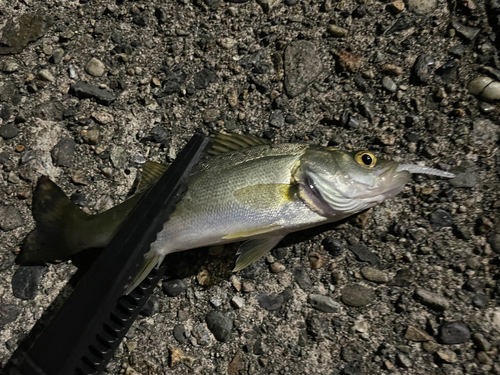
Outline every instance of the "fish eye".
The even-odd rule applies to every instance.
[[[361,165],[367,167],[371,168],[375,166],[377,159],[374,154],[368,151],[359,151],[355,156],[355,161]]]

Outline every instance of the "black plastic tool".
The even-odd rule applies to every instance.
[[[165,266],[156,269],[133,291],[127,296],[123,296],[125,288],[142,265],[144,255],[173,210],[181,194],[192,168],[198,161],[208,147],[210,142],[208,138],[200,134],[195,134],[170,167],[129,216],[117,234],[90,268],[61,308],[29,349],[17,369],[24,375],[87,375],[100,373],[105,367],[128,330],[136,318],[163,274]]]

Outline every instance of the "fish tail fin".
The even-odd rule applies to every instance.
[[[16,260],[19,264],[43,264],[66,259],[80,250],[74,229],[78,227],[88,216],[82,211],[69,199],[59,187],[46,176],[39,177],[39,179],[33,195],[33,201],[32,206],[33,214],[37,227],[28,235],[24,241],[20,252]]]
[[[149,274],[155,266],[159,268],[164,258],[166,256],[155,251],[151,250],[151,251],[144,255],[145,260],[138,273],[137,274],[127,287],[124,294],[127,295],[135,289]]]

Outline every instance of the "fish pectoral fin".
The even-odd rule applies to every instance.
[[[297,194],[297,186],[289,184],[256,184],[236,190],[233,194],[237,201],[241,204],[253,210],[267,210],[280,208],[286,204],[295,201]]]
[[[260,258],[268,252],[278,244],[285,236],[274,236],[263,239],[248,240],[241,245],[238,250],[237,253],[239,256],[234,267],[233,272],[237,272],[251,264]]]
[[[154,162],[150,161],[146,161],[142,168],[142,172],[134,184],[137,185],[136,192],[140,192],[149,186],[155,183],[164,173],[168,169],[167,165]]]

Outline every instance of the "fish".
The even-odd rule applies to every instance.
[[[233,272],[238,272],[260,258],[276,246],[287,234],[324,224],[338,221],[379,204],[401,192],[410,180],[412,173],[418,173],[453,178],[453,173],[437,169],[378,158],[373,152],[366,150],[351,152],[329,147],[300,143],[274,144],[257,136],[232,134],[216,134],[208,157],[198,163],[189,179],[186,191],[145,255],[144,263],[136,277],[129,284],[125,293],[132,291],[149,273],[155,266],[159,266],[168,254],[201,247],[244,241],[239,247]],[[33,196],[33,214],[37,228],[27,236],[17,260],[22,264],[43,264],[66,259],[86,249],[106,247],[125,219],[148,190],[166,170],[166,165],[147,161],[137,184],[137,194],[117,206],[97,215],[87,215],[70,200],[59,187],[46,176],[40,177]]]

